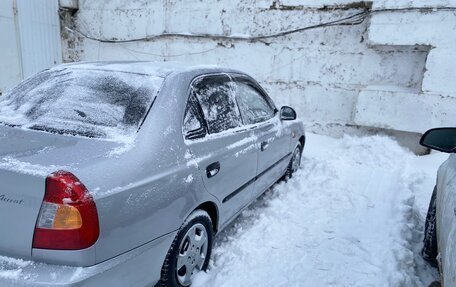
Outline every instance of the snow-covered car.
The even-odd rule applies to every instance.
[[[215,234],[223,229],[247,206],[284,175],[291,176],[299,167],[305,140],[304,128],[292,108],[285,106],[279,110],[256,81],[242,72],[210,66],[185,67],[174,64],[145,62],[94,62],[62,65],[42,72],[21,83],[0,99],[0,268],[0,286],[20,285],[49,286],[190,286],[193,273],[207,268]]]
[[[437,128],[428,131],[424,134],[420,142],[423,146],[446,153],[450,153],[449,157],[440,167],[437,174],[437,180],[430,203],[426,220],[423,252],[422,250],[423,257],[434,265],[440,267],[442,283],[442,286],[456,286],[456,180],[456,128]]]

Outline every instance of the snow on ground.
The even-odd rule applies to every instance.
[[[237,218],[233,224],[219,235],[216,241],[209,271],[195,275],[195,287],[224,286],[426,286],[437,277],[437,272],[427,266],[419,256],[425,215],[438,167],[447,157],[441,154],[418,157],[389,138],[381,136],[332,138],[308,134],[301,170],[291,180],[276,185]]]

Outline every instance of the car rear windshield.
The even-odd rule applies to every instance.
[[[133,137],[144,119],[163,81],[162,77],[123,72],[100,70],[92,70],[73,68],[61,68],[44,71],[21,83],[5,95],[0,97],[0,122],[7,125],[45,131],[53,133],[76,135],[88,137],[115,139],[124,139]]]

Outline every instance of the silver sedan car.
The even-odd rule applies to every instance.
[[[443,152],[450,153],[449,158],[440,166],[437,176],[437,182],[431,200],[426,220],[424,241],[424,245],[422,253],[424,258],[434,265],[440,267],[442,283],[442,286],[452,287],[456,285],[456,188],[456,128],[438,128],[427,131],[423,136],[420,143],[425,146]]]
[[[62,65],[42,72],[23,82],[0,98],[0,271],[0,286],[190,286],[194,273],[207,268],[215,234],[224,228],[246,207],[279,179],[291,176],[299,167],[305,140],[304,128],[292,108],[285,106],[278,110],[271,99],[255,80],[242,72],[210,66],[186,67],[173,64],[144,62],[94,62]]]

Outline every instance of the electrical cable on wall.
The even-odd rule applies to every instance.
[[[439,11],[456,11],[456,7],[438,7],[434,8],[431,7],[427,8],[408,8],[388,9],[366,10],[340,19],[322,23],[299,28],[280,32],[266,35],[248,36],[223,35],[209,34],[168,33],[165,33],[138,38],[130,39],[102,39],[91,36],[76,29],[72,29],[68,27],[64,28],[70,32],[78,34],[87,39],[104,43],[119,43],[142,42],[152,41],[158,39],[179,37],[180,38],[202,38],[218,40],[248,41],[253,42],[260,41],[289,35],[302,32],[308,30],[326,27],[337,26],[350,26],[362,24],[370,14],[385,12],[394,12],[417,11],[421,12],[428,11],[432,12]]]

